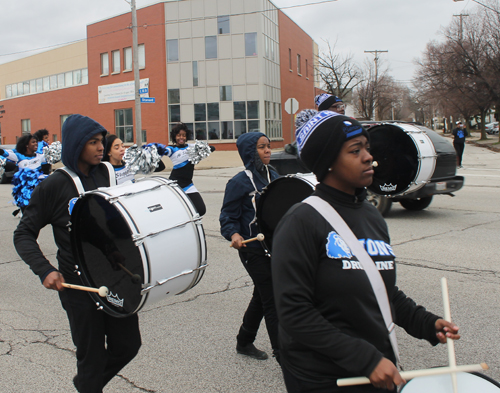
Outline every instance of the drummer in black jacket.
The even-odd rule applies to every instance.
[[[367,275],[357,259],[337,232],[316,209],[304,202],[293,206],[281,220],[274,233],[272,271],[279,326],[281,363],[288,392],[315,392],[319,393],[346,392],[379,392],[381,388],[393,391],[395,386],[403,382],[396,367],[396,358],[389,339],[389,334]],[[365,248],[382,277],[389,300],[394,322],[415,337],[428,340],[432,345],[446,341],[446,337],[458,339],[458,327],[419,307],[396,286],[396,265],[386,223],[375,207],[366,200],[366,187],[371,184],[373,173],[368,134],[356,120],[324,111],[315,115],[296,132],[300,157],[309,169],[314,172],[320,182],[314,194],[333,207]],[[365,375],[373,385],[341,388],[337,386],[337,379]]]
[[[76,187],[70,176],[62,171],[56,171],[37,187],[14,234],[14,243],[17,251],[22,258],[39,277],[45,288],[59,291],[60,300],[68,316],[73,341],[76,347],[77,367],[78,371],[73,381],[78,391],[88,393],[102,392],[103,387],[126,365],[135,357],[141,345],[138,317],[134,315],[126,318],[116,318],[97,310],[96,304],[86,292],[64,288],[61,283],[83,284],[75,271],[75,258],[72,252],[68,227],[71,207],[78,195]],[[110,177],[107,167],[101,163],[104,151],[106,130],[98,123],[92,119],[81,115],[71,115],[64,123],[62,131],[62,160],[66,167],[76,173],[86,191],[110,186]],[[58,247],[57,258],[59,266],[55,268],[41,251],[37,241],[41,229],[48,224],[52,224],[55,243]],[[115,256],[107,255],[110,260]]]

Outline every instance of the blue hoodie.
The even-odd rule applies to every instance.
[[[256,212],[252,200],[255,189],[250,179],[244,170],[236,175],[227,183],[220,215],[221,235],[230,241],[233,234],[238,233],[245,239],[255,237],[258,232],[257,223],[250,224],[255,219]],[[266,135],[259,132],[252,132],[241,135],[238,139],[237,144],[238,151],[246,169],[251,171],[254,183],[257,190],[255,203],[255,207],[262,190],[270,182],[258,172],[256,166],[256,158],[258,155],[256,146],[258,141],[261,137]],[[268,168],[271,181],[279,177],[276,172]],[[260,242],[252,242],[247,244],[247,247],[254,247],[261,248]]]

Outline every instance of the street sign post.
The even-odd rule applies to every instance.
[[[290,143],[292,143],[294,138],[294,114],[298,111],[299,107],[299,101],[294,98],[289,98],[285,103],[284,107],[286,112],[291,115],[291,138]]]

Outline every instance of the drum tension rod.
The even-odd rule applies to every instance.
[[[157,286],[160,286],[176,278],[194,273],[194,272],[204,270],[208,265],[206,262],[205,264],[198,267],[194,269],[187,271],[185,271],[169,278],[158,280],[155,285],[150,285],[141,291],[141,295],[142,295],[148,292],[152,289]],[[148,284],[143,284],[146,285]]]

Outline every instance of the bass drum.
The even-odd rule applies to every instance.
[[[427,133],[414,125],[406,124],[382,124],[368,129],[370,137],[370,151],[378,166],[374,168],[373,182],[368,188],[375,194],[389,197],[408,194],[419,189],[430,181],[435,169],[437,155],[433,144]]]
[[[272,242],[274,231],[280,220],[293,205],[300,202],[311,195],[314,191],[317,183],[316,176],[312,173],[308,174],[303,174],[289,175],[276,179],[263,189],[257,204],[257,225],[259,230],[265,237],[263,244],[269,253],[272,249]]]
[[[76,269],[81,275],[82,281],[88,286],[95,287],[106,286],[110,292],[104,299],[94,293],[90,293],[98,307],[110,315],[117,317],[125,317],[137,312],[146,305],[186,291],[196,285],[202,277],[206,265],[207,252],[204,232],[200,217],[191,201],[176,183],[161,177],[149,177],[107,188],[102,188],[87,192],[80,197],[74,206],[71,214],[71,238],[73,250],[78,262]]]
[[[401,393],[453,393],[452,380],[451,375],[447,374],[441,375],[420,377],[412,379],[405,385],[401,391]],[[500,384],[493,380],[481,374],[460,372],[456,373],[457,379],[457,393],[500,393]]]

